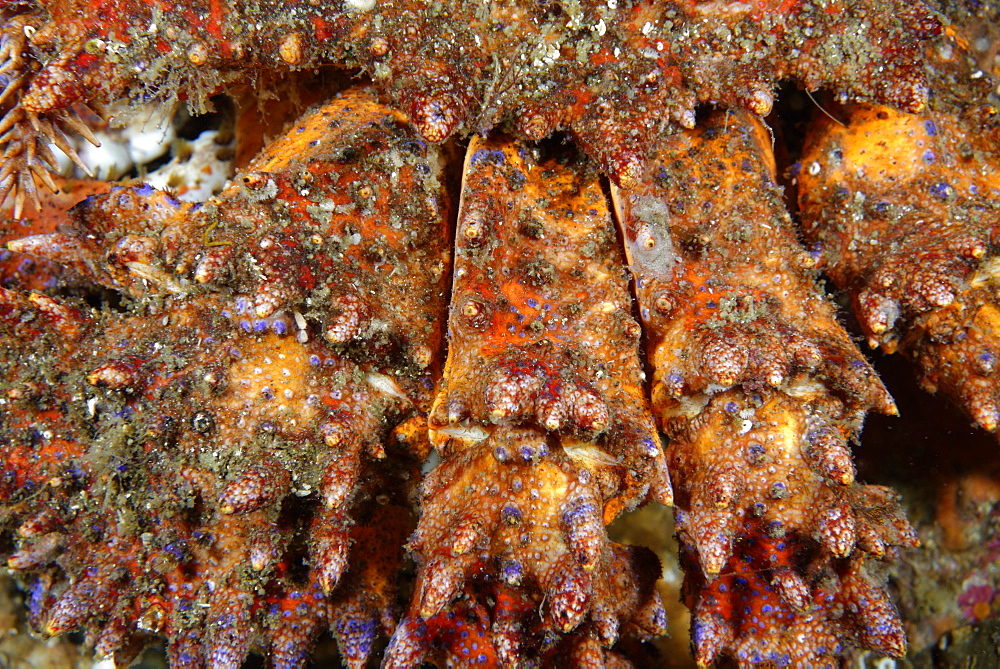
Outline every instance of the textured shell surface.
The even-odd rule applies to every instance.
[[[46,638],[81,632],[84,646],[121,667],[159,643],[170,667],[239,667],[256,653],[271,667],[306,667],[317,646],[333,645],[345,666],[828,666],[954,644],[1000,611],[1000,280],[1000,4],[975,0],[862,0],[439,2],[412,0],[14,0],[0,4],[0,466],[0,554],[21,589],[27,628]],[[621,539],[634,510],[672,507],[674,523]],[[689,616],[690,655],[661,641]],[[676,556],[645,548],[676,533]],[[937,591],[913,573],[941,571]],[[926,397],[908,390],[914,372]]]

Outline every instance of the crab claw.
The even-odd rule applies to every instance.
[[[446,458],[485,439],[495,429],[532,424],[558,438],[550,446],[544,438],[492,442],[499,460],[541,459],[556,444],[580,460],[615,463],[633,471],[611,509],[601,510],[611,516],[647,497],[669,503],[672,497],[663,454],[644,394],[642,369],[638,357],[639,326],[631,317],[631,300],[623,279],[607,205],[592,165],[578,154],[538,153],[502,136],[472,139],[466,158],[465,191],[457,226],[455,278],[449,327],[451,341],[444,382],[429,416],[432,443]],[[614,370],[602,369],[597,361],[604,356],[617,360]]]
[[[442,611],[474,574],[497,564],[499,579],[511,586],[535,583],[547,594],[546,623],[551,629],[566,632],[575,628],[589,608],[592,574],[606,564],[608,541],[603,522],[604,500],[598,482],[612,473],[594,472],[576,462],[560,448],[553,448],[537,459],[497,460],[497,448],[516,453],[530,442],[533,453],[548,439],[542,432],[521,428],[496,428],[490,437],[438,466],[426,481],[423,519],[410,543],[422,566],[415,599],[417,615],[426,620]],[[481,491],[481,495],[458,502],[451,490]]]
[[[684,584],[685,602],[693,610],[692,633],[696,662],[705,667],[728,652],[746,666],[767,662],[806,666],[836,666],[836,655],[849,646],[863,647],[898,658],[904,654],[906,639],[902,623],[886,592],[871,581],[861,556],[831,560],[818,555],[814,546],[800,536],[769,537],[764,527],[752,522],[740,530],[738,554],[729,559],[722,573],[709,581],[696,569],[687,569]],[[682,550],[682,561],[691,560],[689,549]]]
[[[730,654],[742,662],[812,662],[815,647],[788,645],[778,623],[759,617],[759,629],[730,612],[762,605],[771,613],[770,592],[789,616],[809,616],[817,605],[822,619],[840,619],[838,609],[814,595],[811,571],[788,555],[770,554],[768,579],[747,602],[735,602],[729,588],[743,592],[726,578],[755,546],[808,546],[817,565],[884,554],[886,545],[911,545],[916,540],[895,504],[889,504],[898,523],[875,529],[868,517],[868,489],[854,482],[855,471],[848,446],[868,408],[894,414],[893,400],[836,319],[834,310],[810,273],[814,260],[797,245],[791,221],[777,191],[769,137],[761,124],[745,113],[716,113],[691,132],[667,136],[654,146],[648,172],[658,176],[633,189],[612,189],[649,343],[649,359],[654,368],[653,405],[663,430],[671,439],[669,464],[676,477],[678,534],[687,556],[688,602],[695,612],[695,644],[699,664]],[[879,649],[893,644],[857,632],[844,642]],[[823,632],[833,641],[844,626],[837,622]],[[715,211],[714,202],[726,201],[726,211]],[[756,222],[753,234],[744,229],[750,219]]]
[[[386,658],[391,667],[417,661],[433,648],[460,639],[481,639],[480,651],[514,665],[526,662],[537,645],[526,638],[548,634],[573,644],[592,635],[608,649],[623,635],[644,640],[663,633],[666,616],[654,587],[659,569],[657,558],[644,549],[621,546],[608,542],[595,498],[596,478],[565,457],[553,452],[540,462],[498,463],[489,444],[482,444],[437,467],[425,482],[425,511],[410,544],[420,566],[417,587],[409,614],[397,631]],[[468,620],[470,598],[485,597],[494,604],[484,608],[480,603],[474,621]],[[457,506],[456,490],[478,491],[484,485],[483,495]],[[498,439],[519,435],[498,430]],[[466,628],[461,637],[449,636]]]
[[[925,390],[940,391],[960,405],[979,426],[995,434],[1000,423],[1000,383],[994,371],[1000,350],[1000,311],[995,290],[1000,275],[994,217],[980,215],[997,188],[989,176],[1000,168],[997,130],[987,129],[981,140],[986,150],[969,153],[965,139],[979,130],[972,127],[976,114],[947,110],[913,116],[885,108],[858,105],[843,110],[851,122],[843,127],[821,122],[808,137],[800,173],[800,202],[806,233],[839,259],[830,269],[832,279],[851,296],[870,343],[890,353],[899,350],[917,363]]]

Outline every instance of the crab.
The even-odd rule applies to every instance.
[[[605,526],[643,504],[674,506],[697,664],[832,666],[852,647],[901,658],[907,633],[881,578],[886,563],[919,543],[894,490],[858,482],[850,447],[869,412],[895,415],[897,405],[844,326],[818,276],[824,271],[851,303],[868,344],[912,358],[924,387],[952,399],[988,433],[999,429],[997,270],[1000,134],[993,80],[997,10],[966,7],[891,2],[459,3],[297,0],[246,4],[192,0],[173,6],[145,0],[24,0],[0,7],[0,198],[8,203],[0,313],[0,524],[8,567],[26,585],[31,626],[50,636],[81,629],[97,653],[124,667],[153,640],[165,638],[170,666],[238,666],[255,650],[277,667],[303,667],[318,636],[329,630],[346,665],[361,667],[380,654],[384,666],[626,666],[650,662],[647,642],[665,633],[666,614],[655,585],[661,569],[651,550],[612,542]],[[58,177],[60,160],[90,171],[77,139],[96,144],[95,118],[183,100],[192,112],[205,111],[222,94],[232,100],[238,172],[216,195],[197,203],[141,182]],[[792,126],[773,110],[780,80],[829,92],[795,160],[775,155],[775,136]]]

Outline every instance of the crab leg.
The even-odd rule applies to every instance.
[[[863,554],[884,555],[886,544],[910,544],[912,531],[901,516],[891,491],[856,484],[847,441],[857,433],[866,410],[895,411],[891,398],[834,317],[834,311],[810,273],[811,259],[797,244],[774,179],[774,164],[766,128],[744,112],[715,112],[694,130],[662,138],[641,185],[631,190],[612,189],[648,339],[649,357],[654,369],[653,408],[670,440],[668,451],[676,489],[678,530],[687,567],[686,598],[694,613],[695,653],[699,663],[708,664],[721,654],[733,655],[741,664],[784,658],[801,665],[826,662],[834,647],[847,642],[899,656],[906,641],[900,623],[884,594],[864,577]],[[878,639],[865,633],[876,621],[874,612],[848,613],[859,588],[874,592],[886,603]],[[734,584],[751,579],[758,586],[756,598]],[[869,520],[868,508],[888,510],[881,524]],[[797,624],[810,629],[800,640]]]
[[[850,295],[870,345],[891,352],[899,351],[916,361],[923,387],[932,392],[940,391],[961,406],[979,426],[1000,436],[1000,304],[996,294],[1000,273],[997,226],[1000,216],[1000,130],[977,117],[974,106],[962,115],[944,108],[933,114],[907,115],[882,107],[857,106],[844,110],[846,127],[823,121],[809,138],[798,175],[804,229],[823,254],[830,277]]]
[[[628,559],[608,539],[603,527],[621,512],[651,499],[671,503],[670,486],[656,429],[643,392],[636,323],[606,202],[595,166],[572,152],[549,146],[534,148],[499,136],[471,141],[466,158],[449,325],[450,348],[443,381],[429,418],[431,441],[444,460],[425,480],[422,516],[410,545],[419,564],[418,585],[408,619],[401,625],[388,652],[389,665],[406,665],[420,656],[428,643],[418,635],[419,621],[432,621],[459,596],[482,600],[492,586],[508,588],[499,600],[522,603],[494,609],[493,645],[504,665],[523,665],[526,633],[577,633],[561,651],[548,645],[543,652],[575,653],[590,635],[601,641],[592,652],[603,653],[623,632],[658,634],[663,621],[661,605],[652,588],[650,561]]]
[[[78,467],[71,458],[81,448],[80,489],[95,493],[77,513],[56,514],[50,530],[21,533],[13,563],[25,570],[46,567],[58,556],[74,586],[43,593],[35,612],[48,634],[108,627],[97,648],[125,663],[142,630],[164,634],[175,665],[239,666],[253,645],[271,648],[279,666],[301,666],[316,636],[330,626],[351,666],[364,666],[378,633],[393,631],[397,581],[413,520],[408,493],[420,481],[416,459],[429,454],[423,420],[439,372],[449,251],[442,151],[420,141],[400,114],[361,92],[338,97],[296,121],[292,135],[274,142],[220,196],[201,206],[182,202],[148,187],[120,188],[80,205],[66,231],[12,241],[8,247],[72,266],[79,274],[128,296],[120,310],[104,309],[84,318],[52,298],[0,293],[0,351],[31,351],[5,360],[4,383],[20,387],[29,359],[45,360],[47,387],[22,388],[0,416],[3,462],[19,462],[35,448],[31,422],[51,441],[75,434],[74,449],[51,447],[53,461],[36,459],[23,467],[35,480],[20,480],[0,498],[0,510],[23,523],[47,507],[48,495],[29,495],[33,487]],[[73,348],[52,347],[19,324],[22,313],[73,340]],[[130,501],[127,522],[113,504],[120,493]],[[361,547],[365,560],[350,560],[352,547]],[[150,543],[154,528],[165,540]],[[288,516],[308,519],[298,527]]]

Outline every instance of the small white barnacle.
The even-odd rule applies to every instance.
[[[659,279],[666,280],[671,276],[678,257],[666,226],[668,214],[664,205],[651,198],[637,197],[633,199],[632,212],[635,220],[624,237],[628,258],[633,270],[644,280]]]
[[[254,172],[250,172],[242,177],[241,194],[248,200],[252,202],[260,202],[272,199],[278,194],[278,188],[274,179],[264,174]]]
[[[367,12],[372,10],[376,4],[376,0],[345,0],[344,5],[344,9],[349,12]]]
[[[302,36],[297,32],[293,31],[286,35],[278,48],[278,54],[282,61],[289,65],[294,66],[301,64],[304,58],[304,45]]]

